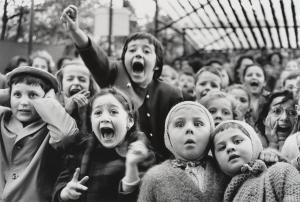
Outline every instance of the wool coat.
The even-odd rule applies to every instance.
[[[43,98],[33,102],[34,107],[41,118],[38,120],[24,127],[12,114],[11,109],[0,106],[0,128],[1,132],[0,141],[0,201],[7,202],[44,202],[51,201],[51,195],[54,183],[59,173],[60,158],[60,154],[59,150],[64,148],[73,138],[78,132],[75,120],[68,115],[63,107],[57,101],[52,98]]]

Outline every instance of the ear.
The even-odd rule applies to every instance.
[[[127,130],[130,130],[134,124],[134,118],[130,116],[128,118],[127,126]]]

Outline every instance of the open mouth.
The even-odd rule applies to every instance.
[[[210,91],[206,90],[204,92],[203,90],[200,94],[202,98],[203,97]]]
[[[228,161],[232,161],[231,160],[239,158],[239,156],[235,154],[234,154],[230,156],[228,160]]]
[[[258,87],[259,86],[259,82],[255,81],[251,81],[253,82],[250,82],[250,86],[253,87]]]
[[[103,138],[103,139],[108,140],[112,139],[114,136],[114,132],[113,128],[107,127],[103,127],[101,128],[100,129],[101,134]]]
[[[142,73],[144,70],[144,64],[142,62],[138,61],[134,62],[132,65],[132,69],[134,73]]]
[[[277,126],[277,132],[285,133],[289,133],[291,129],[290,127],[286,126],[282,127],[284,126]]]
[[[70,90],[70,96],[74,95],[80,91],[82,90],[79,88],[74,88]]]

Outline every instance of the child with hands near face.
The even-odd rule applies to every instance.
[[[257,134],[251,126],[244,122],[232,120],[230,121],[224,121],[217,126],[212,136],[213,142],[212,152],[222,171],[227,175],[231,177],[231,181],[228,185],[224,194],[224,201],[300,201],[300,175],[296,169],[288,163],[280,162],[276,163],[269,167],[262,161],[258,159],[263,147]]]
[[[1,134],[0,138],[2,143],[0,147],[1,152],[0,171],[0,199],[7,201],[50,201],[52,189],[60,170],[61,152],[74,138],[78,131],[75,120],[70,116],[55,98],[55,94],[58,90],[58,83],[55,77],[49,73],[43,70],[28,66],[22,66],[15,69],[6,75],[8,83],[10,96],[10,108],[2,107],[0,109]]]
[[[86,201],[133,201],[137,195],[141,172],[146,169],[153,161],[154,154],[151,152],[147,139],[143,133],[138,131],[132,103],[124,94],[115,89],[102,89],[100,93],[96,94],[91,101],[91,122],[93,134],[85,140],[78,144],[78,152],[75,156],[80,157],[74,159],[64,171],[60,175],[57,181],[54,193],[54,201],[67,201],[71,200]]]
[[[61,92],[59,97],[61,102],[64,106],[67,112],[75,119],[80,130],[82,134],[86,134],[91,132],[91,127],[89,121],[87,107],[90,99],[98,90],[92,77],[89,71],[86,67],[83,62],[72,60],[74,61],[67,62],[56,75],[60,85]]]
[[[143,32],[134,33],[128,37],[124,44],[122,53],[121,60],[115,61],[110,60],[105,54],[103,49],[90,39],[78,26],[78,12],[76,7],[72,5],[64,9],[61,19],[75,44],[81,57],[90,71],[98,85],[102,88],[114,86],[118,88],[131,98],[135,107],[139,113],[139,124],[141,129],[149,139],[156,152],[157,160],[161,161],[167,158],[170,154],[163,144],[164,121],[167,114],[171,107],[177,103],[183,100],[182,94],[177,87],[173,87],[159,79],[162,71],[163,63],[163,48],[161,43],[151,34]]]
[[[173,158],[167,160],[162,163],[151,168],[145,175],[142,180],[138,201],[142,202],[153,201],[221,201],[223,196],[224,191],[228,181],[225,175],[221,172],[213,159],[207,154],[210,147],[210,135],[213,131],[215,126],[212,116],[206,108],[197,102],[185,101],[174,106],[170,111],[165,122],[165,134],[164,138],[166,146],[173,155]]]

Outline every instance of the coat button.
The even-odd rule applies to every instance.
[[[152,138],[153,134],[152,133],[149,134]]]
[[[126,85],[128,89],[129,88],[131,87],[131,83],[128,82]]]
[[[15,173],[12,174],[12,179],[15,180],[18,178],[18,175]]]
[[[148,116],[146,117],[150,117],[150,113],[145,114]]]
[[[149,94],[147,94],[146,97],[148,100],[150,98]]]

